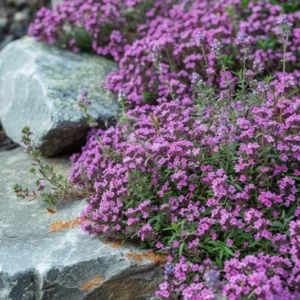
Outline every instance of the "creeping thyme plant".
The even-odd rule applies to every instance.
[[[299,4],[293,0],[186,0],[74,0],[64,2],[53,11],[45,8],[40,10],[35,21],[30,27],[29,34],[46,43],[59,45],[77,52],[88,48],[96,53],[103,55],[109,55],[119,62],[119,70],[112,72],[108,79],[108,88],[117,94],[121,89],[126,93],[128,103],[132,105],[161,102],[170,96],[161,77],[166,78],[172,88],[183,101],[190,102],[192,73],[196,72],[203,77],[209,76],[209,82],[224,80],[225,72],[220,78],[219,73],[221,65],[215,60],[215,56],[210,50],[210,46],[214,39],[221,41],[226,55],[224,63],[232,70],[237,71],[241,69],[243,62],[241,50],[233,46],[235,36],[240,32],[253,36],[256,42],[249,56],[261,68],[265,75],[282,71],[281,65],[277,63],[283,56],[282,44],[278,39],[279,29],[276,23],[279,16],[285,13],[289,22],[293,24],[287,44],[286,55],[287,59],[286,70],[294,75],[299,80],[300,25]],[[161,46],[163,54],[161,64],[162,75],[154,66],[150,49],[157,44]]]
[[[88,199],[88,205],[82,215],[84,222],[82,227],[87,232],[111,238],[137,241],[143,248],[151,248],[170,255],[165,268],[165,282],[161,284],[157,295],[164,299],[215,299],[222,296],[226,299],[297,299],[300,295],[300,270],[299,266],[300,250],[300,154],[299,150],[300,108],[300,97],[287,98],[282,92],[282,85],[289,89],[289,82],[248,80],[249,88],[243,91],[245,73],[251,73],[243,70],[237,83],[238,93],[227,89],[215,94],[202,81],[195,85],[196,105],[185,106],[175,101],[153,107],[145,106],[130,110],[117,126],[104,131],[94,129],[90,134],[88,142],[81,155],[74,155],[72,159],[74,164],[71,181],[80,184],[85,177],[95,189],[95,194]]]
[[[209,1],[74,0],[65,2],[54,11],[42,9],[29,31],[38,40],[63,46],[76,52],[88,46],[99,54],[112,56],[119,63],[120,69],[109,76],[107,86],[110,91],[118,93],[122,110],[116,125],[105,130],[93,128],[81,153],[72,156],[73,169],[70,178],[60,190],[86,195],[88,204],[82,215],[82,228],[89,233],[138,243],[143,248],[149,248],[168,255],[165,271],[165,279],[157,292],[158,298],[196,300],[208,299],[247,300],[257,299],[296,300],[300,298],[300,130],[299,62],[300,37],[298,8],[294,1],[249,1],[245,0]],[[88,112],[90,101],[85,89],[78,104],[92,128],[97,126]],[[29,128],[24,130],[25,144],[31,145]],[[29,192],[17,185],[16,190],[24,197]],[[28,152],[34,160],[36,152]]]

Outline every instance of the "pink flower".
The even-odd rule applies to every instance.
[[[227,239],[226,243],[227,245],[227,246],[231,247],[233,244],[233,240],[231,239]]]

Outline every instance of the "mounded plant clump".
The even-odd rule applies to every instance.
[[[221,296],[227,299],[297,299],[300,295],[300,270],[299,266],[300,250],[300,192],[299,188],[300,162],[300,98],[295,96],[287,97],[294,86],[293,77],[284,75],[277,81],[268,77],[262,82],[253,78],[260,75],[252,70],[242,69],[235,85],[228,79],[224,83],[226,89],[216,90],[194,74],[194,84],[195,104],[188,106],[176,101],[153,106],[138,107],[127,112],[119,121],[118,125],[107,130],[93,130],[82,153],[72,158],[74,164],[71,180],[74,184],[80,184],[88,188],[92,185],[96,193],[88,199],[89,204],[83,214],[83,229],[92,234],[99,234],[105,237],[137,241],[142,247],[151,248],[169,255],[165,270],[166,281],[161,284],[157,295],[167,300],[176,295],[184,299],[214,299]],[[239,35],[236,41],[247,52],[252,37]],[[223,56],[216,40],[212,50],[222,62]],[[284,17],[280,19],[284,33],[289,28]]]
[[[54,174],[50,166],[43,167],[44,179],[54,182],[60,192],[55,195],[57,200],[62,194],[87,196],[88,205],[82,215],[83,229],[89,233],[138,243],[142,247],[169,255],[165,269],[165,279],[156,295],[163,299],[248,299],[297,300],[300,296],[300,113],[298,56],[299,46],[299,14],[292,2],[262,1],[125,1],[82,1],[64,2],[56,11],[42,10],[29,30],[37,39],[49,43],[57,43],[78,52],[82,41],[100,54],[110,55],[120,62],[120,69],[110,75],[107,88],[118,93],[122,109],[117,124],[105,130],[92,129],[82,153],[72,156],[73,168],[69,183]],[[89,124],[95,126],[92,116],[88,112],[89,100],[87,91],[83,90],[79,105]],[[40,165],[40,159],[30,140],[31,131],[27,127],[23,137],[28,153]],[[28,196],[28,191],[17,185],[15,190],[22,196]],[[44,190],[44,181],[37,181],[38,189]],[[49,204],[54,199],[46,194]]]
[[[102,55],[109,55],[119,62],[120,69],[112,73],[108,79],[108,88],[112,91],[117,93],[121,91],[126,94],[127,103],[132,106],[147,103],[155,103],[170,99],[169,91],[165,88],[163,77],[168,80],[175,96],[186,102],[190,102],[192,90],[190,84],[193,72],[200,74],[204,78],[208,78],[210,82],[219,82],[225,75],[219,76],[220,65],[216,64],[215,55],[209,50],[215,38],[221,41],[226,55],[226,66],[237,72],[242,67],[240,59],[243,55],[239,49],[233,46],[234,40],[239,31],[254,37],[256,43],[249,55],[251,59],[256,61],[257,67],[262,69],[266,73],[282,70],[278,62],[283,56],[282,46],[277,37],[280,32],[276,23],[279,16],[285,13],[289,22],[293,25],[291,35],[287,42],[288,48],[286,55],[288,59],[287,68],[299,81],[300,19],[295,1],[274,1],[270,0],[258,1],[225,0],[217,1],[205,0],[201,1],[151,0],[130,0],[126,1],[114,0],[105,1],[97,0],[76,0],[66,1],[54,11],[44,8],[38,13],[35,21],[31,25],[28,33],[40,41],[57,44],[70,49],[76,52],[80,50],[91,50]],[[151,48],[159,43],[162,53],[161,69],[158,73],[153,63]]]
[[[162,284],[158,295],[168,299],[171,294],[180,294],[186,299],[212,299],[221,294],[229,299],[287,299],[298,299],[300,288],[300,271],[299,264],[300,252],[299,159],[300,98],[289,100],[283,97],[279,99],[270,91],[265,94],[256,94],[237,101],[231,98],[219,99],[216,104],[210,104],[209,99],[201,99],[206,102],[198,107],[186,107],[174,102],[160,105],[154,108],[137,108],[127,113],[119,125],[104,131],[93,131],[81,155],[73,157],[74,165],[72,180],[77,181],[86,178],[88,185],[93,184],[96,193],[88,200],[89,204],[83,214],[84,222],[83,229],[93,234],[100,234],[110,238],[136,240],[144,247],[150,247],[169,254],[169,262],[166,266],[166,282]]]

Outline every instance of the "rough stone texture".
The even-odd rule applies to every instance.
[[[136,254],[141,255],[142,251],[130,246],[115,246],[110,243],[105,244],[98,238],[90,236],[77,227],[56,232],[51,231],[50,225],[59,220],[66,221],[77,217],[85,204],[83,200],[70,203],[60,208],[56,214],[47,214],[46,205],[39,199],[31,201],[16,198],[11,188],[17,182],[24,185],[32,185],[35,179],[28,174],[30,162],[20,147],[10,151],[0,153],[0,294],[0,300],[140,300],[153,299],[154,292],[161,277],[161,268],[149,259],[135,260],[129,257]],[[69,169],[69,163],[67,158],[57,158],[48,160],[59,172],[67,174]]]
[[[103,121],[112,117],[117,109],[117,103],[109,104],[99,84],[117,65],[113,62],[104,58],[87,54],[79,55],[56,48],[43,45],[30,38],[25,38],[11,43],[3,49],[0,55],[0,119],[7,135],[15,142],[19,143],[22,129],[25,125],[32,127],[34,144],[47,156],[51,156],[69,149],[75,143],[85,138],[88,128],[81,113],[77,111],[76,102],[80,96],[80,92],[84,87],[88,89],[90,97],[93,103],[91,113],[99,122]]]

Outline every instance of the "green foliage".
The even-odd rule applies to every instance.
[[[25,126],[22,131],[22,141],[26,148],[25,153],[27,153],[31,159],[33,167],[28,170],[33,175],[37,177],[37,179],[35,183],[37,191],[33,190],[30,192],[28,188],[18,184],[13,187],[17,197],[24,199],[26,198],[33,199],[40,197],[48,204],[49,208],[53,208],[62,203],[87,197],[89,195],[88,191],[82,189],[74,186],[66,177],[60,174],[56,173],[51,165],[45,164],[42,158],[41,152],[35,148],[31,138],[32,133],[29,127]],[[47,190],[45,183],[49,183],[49,187]]]

